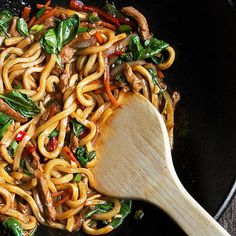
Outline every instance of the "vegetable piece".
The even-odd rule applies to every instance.
[[[79,27],[78,30],[77,34],[78,33],[83,33],[88,31],[88,27]]]
[[[52,7],[41,4],[36,4],[36,8],[39,9],[40,9],[44,7],[47,9],[52,9]]]
[[[7,121],[8,122],[4,124],[0,129],[0,139],[3,137],[8,128],[11,124],[13,120],[11,119]]]
[[[7,10],[1,10],[0,13],[0,36],[8,36],[8,32],[13,16],[11,12]]]
[[[107,94],[111,101],[114,106],[119,106],[118,102],[116,100],[113,95],[111,91],[110,82],[110,70],[109,66],[108,59],[109,58],[105,57],[105,67],[104,78],[104,82]]]
[[[75,119],[72,119],[71,124],[72,122],[72,128],[73,132],[77,138],[78,137],[87,129],[87,128],[80,123]]]
[[[17,135],[15,139],[16,139],[17,142],[21,142],[25,136],[26,134],[26,132],[22,131],[20,131]]]
[[[102,35],[100,31],[96,31],[95,36],[97,40],[100,44],[104,44],[104,37],[103,39]]]
[[[58,141],[57,137],[52,137],[48,143],[47,146],[48,151],[52,152],[53,151],[56,149]]]
[[[132,29],[129,25],[120,25],[119,29],[117,30],[121,33],[129,33],[133,30]]]
[[[43,8],[42,8],[37,12],[35,16],[36,18],[37,19],[41,17],[44,13],[46,9],[44,6]]]
[[[25,20],[27,20],[29,17],[31,11],[31,7],[24,7],[23,13],[22,14],[22,18]]]
[[[40,24],[46,20],[46,19],[51,17],[54,16],[54,15],[56,11],[56,9],[51,9],[53,10],[49,10],[48,12],[45,11],[43,15],[39,18],[33,22],[33,25],[38,24]]]
[[[36,150],[34,146],[33,145],[29,145],[31,146],[28,146],[26,150],[27,154],[31,154]]]
[[[137,210],[134,215],[134,219],[139,220],[141,220],[144,215],[144,213],[142,209],[138,210]]]
[[[68,200],[69,200],[69,195],[66,195],[64,198],[56,202],[54,205],[56,207],[60,205],[61,205]]]
[[[6,230],[9,231],[12,236],[24,236],[24,233],[22,228],[20,224],[15,218],[11,217],[7,218],[7,219],[3,221],[3,225]]]
[[[44,25],[43,24],[37,25],[39,24],[35,25],[34,26],[30,28],[30,32],[31,34],[35,34],[39,32],[44,29]]]
[[[141,60],[150,58],[154,63],[158,64],[161,62],[162,58],[158,57],[157,55],[169,46],[169,44],[161,40],[159,40],[155,38],[154,37],[145,41],[143,46],[138,35],[132,35],[130,41],[129,47],[129,51],[134,55],[134,60]]]
[[[111,221],[110,225],[114,228],[116,228],[121,225],[128,214],[130,214],[132,205],[132,201],[130,200],[121,200],[121,208],[119,214],[123,217],[119,218],[115,218]]]
[[[96,153],[95,151],[87,152],[85,148],[84,147],[81,147],[77,148],[77,149],[75,153],[76,153],[76,156],[81,166],[81,167],[85,167],[87,164],[89,162],[96,157]]]
[[[58,130],[53,130],[49,135],[48,137],[50,138],[48,139],[52,139],[54,137],[58,137],[59,133],[59,131]]]
[[[45,48],[46,52],[49,54],[56,54],[58,53],[57,48],[58,44],[57,46],[57,38],[55,29],[51,28],[53,29],[49,29],[42,38],[41,37],[40,43],[43,48]]]
[[[158,86],[160,90],[160,91],[164,91],[163,90],[158,80],[157,75],[157,71],[153,68],[148,68],[147,70],[149,71],[152,77],[152,80],[153,84]]]
[[[22,159],[20,162],[20,166],[23,170],[24,173],[29,176],[32,176],[32,174],[27,168],[26,163],[26,159]]]
[[[40,109],[32,99],[30,98],[25,94],[19,92],[19,91],[14,90],[4,95],[2,94],[0,94],[1,99],[2,97],[8,105],[15,110],[18,111],[24,116],[28,118],[35,116],[38,113],[40,113]]]
[[[78,173],[78,175],[77,173],[74,179],[75,182],[80,182],[82,178],[81,174]]]
[[[61,152],[61,155],[64,157],[69,159],[73,161],[77,164],[78,167],[80,167],[80,164],[74,155],[71,151],[68,146],[64,146]]]
[[[99,17],[96,16],[92,13],[88,13],[88,19],[91,23],[95,23],[100,20]]]
[[[107,1],[106,1],[104,6],[103,9],[114,17],[125,17],[123,13],[117,9],[114,3],[115,2],[110,3]]]
[[[24,19],[23,18],[19,18],[17,22],[17,30],[22,36],[27,37],[29,34],[28,26]]]
[[[79,27],[80,20],[78,15],[74,15],[59,23],[57,33],[58,51],[60,51],[64,45],[71,41],[76,35],[78,31]]]
[[[10,154],[14,157],[15,155],[18,144],[17,141],[14,140],[9,147],[9,149],[8,149]]]
[[[0,125],[3,125],[8,122],[11,118],[10,116],[2,112],[0,112]]]
[[[64,190],[57,192],[51,194],[52,197],[57,197],[62,195],[63,193],[64,195]]]
[[[101,25],[114,31],[118,30],[117,29],[116,26],[113,25],[107,22],[101,21],[100,25],[101,23]]]
[[[98,204],[85,215],[84,218],[86,219],[90,217],[95,214],[98,214],[107,212],[113,209],[113,204],[111,203],[108,203],[104,204]]]

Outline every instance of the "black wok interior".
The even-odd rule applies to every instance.
[[[166,73],[166,81],[169,86],[181,93],[181,101],[177,107],[175,115],[176,119],[173,159],[177,173],[184,186],[191,194],[210,214],[215,215],[225,198],[236,177],[236,144],[236,108],[236,21],[233,11],[226,0],[202,0],[196,1],[180,0],[154,0],[150,1],[136,0],[114,0],[117,6],[133,5],[141,11],[147,18],[153,33],[158,37],[170,43],[176,49],[176,60],[173,66]],[[134,236],[155,235],[184,235],[182,231],[175,225],[171,219],[158,209],[149,204],[141,202],[134,202],[133,212],[123,225],[110,235]],[[18,0],[1,0],[1,9],[7,8],[18,14],[23,7],[22,1]],[[72,234],[41,227],[37,231],[36,236],[44,234],[50,236],[56,235],[67,236]],[[139,221],[133,219],[134,211],[142,208],[146,215]],[[51,4],[67,6],[67,1],[53,0]],[[102,1],[88,0],[84,3],[95,5],[101,5]],[[24,0],[25,4],[35,5],[37,1],[31,0]],[[84,235],[81,231],[72,235]]]

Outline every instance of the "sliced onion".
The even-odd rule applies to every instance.
[[[108,49],[105,52],[104,50],[104,55],[109,56],[113,54],[114,52],[119,51],[124,48],[128,46],[130,42],[130,39],[133,34],[130,34],[129,36],[122,40],[114,44]]]
[[[91,37],[91,39],[80,42],[76,42],[73,44],[73,48],[79,50],[77,49],[82,49],[90,47],[94,45],[95,45],[96,41],[96,38],[95,37]]]
[[[121,64],[115,67],[111,72],[110,76],[113,78],[119,74],[124,70],[125,63],[124,63],[122,64]],[[127,63],[132,67],[133,66],[142,65],[146,64],[146,61],[142,60],[140,60],[136,61],[126,62]]]

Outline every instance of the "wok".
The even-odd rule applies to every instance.
[[[235,180],[236,174],[236,142],[236,66],[236,23],[233,12],[227,1],[223,0],[214,1],[208,0],[193,1],[183,0],[154,0],[150,1],[134,0],[114,0],[117,6],[133,5],[147,17],[151,30],[156,36],[170,43],[176,49],[176,60],[174,64],[166,73],[166,82],[171,89],[179,91],[181,95],[181,100],[176,109],[175,118],[175,130],[173,156],[174,164],[178,175],[183,184],[190,193],[210,214],[219,216],[224,208],[227,204],[224,200],[229,192]],[[174,235],[185,235],[171,219],[160,210],[147,203],[134,201],[133,206],[133,211],[123,225],[109,235],[115,236]],[[18,15],[24,6],[29,4],[33,6],[37,3],[33,0],[1,0],[1,9],[7,8]],[[59,235],[63,236],[76,235],[85,235],[81,232],[71,234],[66,232],[50,229],[40,226],[35,235]],[[145,216],[139,221],[133,219],[134,213],[138,209],[143,209]],[[67,1],[53,0],[52,5],[67,6]],[[102,1],[88,0],[84,3],[92,5],[102,5]]]

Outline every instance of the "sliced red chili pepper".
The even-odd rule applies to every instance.
[[[30,146],[26,148],[28,149],[25,151],[29,154],[33,153],[35,151],[35,147],[34,146]]]
[[[52,152],[53,151],[56,149],[58,141],[57,137],[52,137],[50,141],[48,142],[47,147],[48,151]]]
[[[17,135],[15,139],[17,142],[21,142],[25,136],[26,134],[26,132],[22,131],[20,131]]]
[[[120,50],[119,51],[115,51],[115,52],[108,56],[109,59],[115,56],[119,56],[124,54],[124,52]]]

